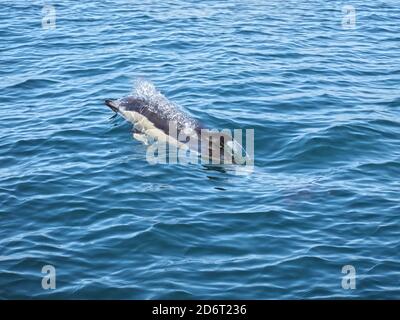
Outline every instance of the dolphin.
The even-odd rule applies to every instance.
[[[169,138],[170,133],[170,129],[175,127],[178,135],[183,131],[189,134],[193,132],[200,134],[201,129],[203,129],[199,122],[190,117],[189,115],[177,109],[170,106],[166,109],[164,105],[155,104],[151,104],[146,100],[132,96],[128,96],[120,99],[114,100],[109,99],[105,100],[105,104],[113,111],[121,115],[128,121],[134,125],[136,136],[145,135],[150,138],[160,139],[163,140]]]
[[[196,120],[179,108],[174,105],[155,101],[149,101],[143,98],[131,95],[118,99],[109,99],[105,100],[105,104],[112,110],[133,124],[134,128],[134,138],[146,144],[150,141],[163,141],[173,145],[179,148],[188,148],[199,153],[202,156],[206,155],[214,163],[221,164],[222,154],[224,163],[233,164],[237,164],[237,159],[243,155],[243,148],[238,142],[234,140],[230,134],[223,132],[208,131],[200,122]],[[199,139],[200,144],[194,144],[188,143],[193,138]]]

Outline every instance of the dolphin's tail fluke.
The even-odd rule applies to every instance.
[[[118,105],[116,101],[115,100],[107,99],[106,98],[105,103],[106,105],[115,112],[118,113],[119,111]]]

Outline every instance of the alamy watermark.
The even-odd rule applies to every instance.
[[[217,165],[232,165],[246,167],[247,173],[252,172],[254,165],[254,129],[246,129],[244,138],[242,129],[234,129],[232,135],[232,130],[228,129],[219,130],[183,128],[179,129],[174,122],[170,122],[167,135],[162,133],[159,129],[153,129],[145,130],[146,134],[153,137],[152,141],[147,140],[143,141],[140,134],[134,134],[134,137],[148,144],[146,155],[146,160],[151,164],[190,164]]]
[[[341,284],[343,289],[347,290],[352,289],[356,289],[356,270],[354,266],[352,265],[346,265],[342,267],[342,273],[346,275],[342,277],[342,281]]]
[[[42,274],[45,274],[42,279],[41,284],[43,289],[46,290],[52,289],[56,289],[56,270],[54,266],[50,265],[44,265],[41,270]]]
[[[343,16],[342,21],[342,28],[345,29],[355,29],[356,27],[356,10],[354,6],[350,5],[344,5],[342,8],[342,12]]]
[[[42,27],[44,30],[55,29],[56,29],[56,10],[54,5],[44,5],[42,9],[43,16],[42,21]]]

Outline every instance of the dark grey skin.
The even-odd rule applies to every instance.
[[[152,106],[151,111],[146,101],[140,99],[132,96],[128,96],[123,98],[119,100],[105,100],[105,104],[111,108],[115,113],[120,113],[121,108],[128,111],[134,111],[144,116],[158,128],[168,135],[169,133],[169,125],[171,122],[176,124],[177,130],[179,135],[181,130],[188,126],[187,122],[184,123],[178,119],[174,118],[174,114],[162,112],[157,106]],[[199,122],[191,118],[185,114],[185,119],[190,119],[190,128],[194,130],[199,136],[201,131],[203,128]]]
[[[200,123],[192,118],[188,115],[179,110],[174,110],[174,112],[166,112],[158,106],[153,105],[150,107],[147,102],[136,97],[129,96],[117,100],[105,99],[105,104],[112,110],[123,115],[124,111],[133,111],[138,113],[147,118],[157,128],[169,136],[169,124],[173,122],[178,134],[185,128],[190,128],[200,137],[203,150],[195,150],[201,152],[201,154],[206,154],[207,150],[203,149],[208,147],[209,153],[211,157],[218,154],[218,147],[220,156],[224,155],[225,148],[232,158],[232,164],[236,163],[233,157],[234,153],[240,149],[240,153],[242,153],[242,147],[235,141],[230,145],[225,144],[233,139],[231,136],[225,133],[210,133],[207,139],[207,135],[201,134],[201,130],[206,130]],[[235,150],[233,150],[232,145],[234,146]],[[189,137],[186,141],[188,142]]]

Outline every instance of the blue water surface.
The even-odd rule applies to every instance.
[[[400,298],[400,6],[398,0],[361,1],[285,0],[209,0],[199,1],[101,0],[18,1],[1,0],[0,9],[0,298],[223,299]],[[129,95],[137,78],[148,79],[167,97],[200,121],[214,128],[255,129],[255,168],[251,175],[238,175],[200,165],[167,164],[151,166],[146,159],[146,146],[132,138],[131,125],[104,106],[104,99]],[[56,289],[43,290],[41,268],[51,264],[56,270]],[[342,267],[351,264],[356,270],[356,289],[342,288]],[[56,16],[54,30],[42,23],[44,4],[54,5]],[[352,5],[356,11],[355,26],[343,25],[344,5]]]

